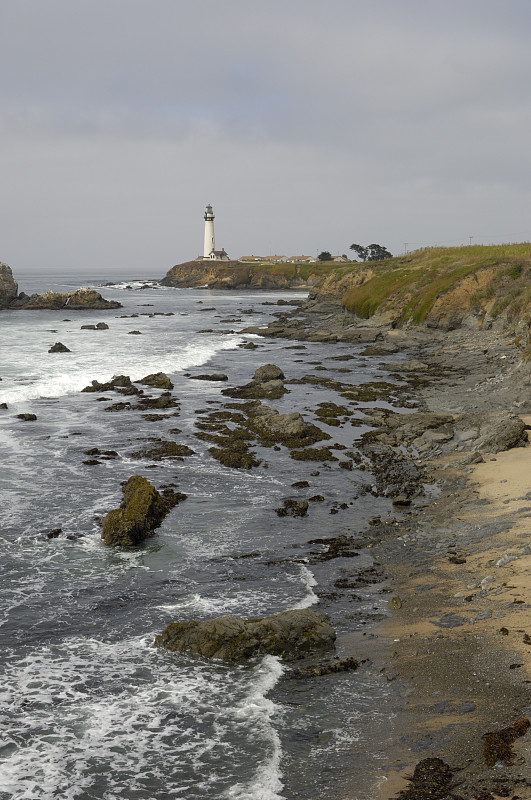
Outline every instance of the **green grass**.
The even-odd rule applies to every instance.
[[[394,310],[400,306],[402,319],[420,323],[426,318],[438,297],[452,289],[464,278],[486,267],[499,267],[495,277],[490,284],[472,295],[470,304],[475,308],[484,300],[500,295],[500,304],[506,303],[501,309],[506,308],[521,294],[520,284],[529,285],[526,279],[531,263],[531,242],[521,244],[487,246],[481,245],[457,248],[428,248],[388,260],[367,265],[375,270],[375,275],[361,285],[352,287],[342,299],[342,306],[362,318],[369,318],[388,301],[392,299]],[[505,303],[505,298],[514,287],[514,292]]]

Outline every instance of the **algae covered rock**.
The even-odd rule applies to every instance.
[[[258,368],[255,372],[253,377],[255,381],[262,383],[274,380],[284,380],[285,376],[282,370],[278,366],[271,364],[267,364]]]
[[[158,388],[168,390],[174,389],[173,384],[169,378],[166,374],[162,372],[149,374],[137,382],[141,383],[141,384],[150,386],[154,388]]]
[[[147,479],[139,475],[133,475],[122,486],[124,496],[120,507],[109,512],[102,521],[102,539],[107,546],[133,546],[138,544],[153,533],[153,530],[159,526],[167,514],[177,503],[186,498],[184,494],[176,493],[169,489],[160,494]]]
[[[231,660],[240,660],[259,655],[269,654],[279,656],[286,660],[294,660],[332,648],[336,637],[335,632],[326,615],[310,609],[299,609],[259,618],[245,620],[229,615],[208,620],[170,624],[163,632],[155,638],[155,646],[178,652],[190,652],[196,655]]]
[[[245,385],[229,389],[222,390],[222,394],[235,398],[242,399],[280,399],[287,391],[284,385],[284,374],[278,366],[271,364],[266,364],[256,370],[252,381]]]
[[[10,307],[20,309],[61,309],[68,306],[69,310],[91,310],[114,309],[122,307],[120,303],[116,301],[110,301],[103,298],[102,295],[93,289],[83,287],[67,293],[60,293],[52,291],[48,291],[41,295],[35,294],[28,296],[22,293],[10,303]]]

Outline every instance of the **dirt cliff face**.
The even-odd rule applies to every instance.
[[[303,273],[297,265],[289,264],[268,265],[254,264],[245,264],[235,261],[218,263],[206,261],[193,261],[177,265],[171,268],[161,282],[164,285],[180,288],[194,288],[205,286],[216,289],[287,289],[294,288],[303,289],[313,287],[320,278],[317,268],[313,274],[306,266]]]
[[[0,308],[4,308],[8,306],[11,301],[17,296],[18,290],[18,285],[13,277],[11,268],[6,263],[0,263]]]

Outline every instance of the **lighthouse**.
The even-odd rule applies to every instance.
[[[204,228],[204,259],[211,259],[211,253],[215,251],[214,222],[214,215],[212,207],[209,203],[205,209],[204,220],[205,221]]]
[[[204,249],[203,260],[229,261],[230,259],[224,248],[219,251],[215,251],[214,220],[214,214],[211,204],[207,204],[204,216]]]

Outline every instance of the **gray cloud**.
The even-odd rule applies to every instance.
[[[527,142],[531,111],[529,81],[531,58],[528,46],[531,12],[527,0],[427,3],[423,0],[283,0],[237,0],[185,2],[178,0],[4,0],[0,6],[0,67],[7,78],[0,89],[0,167],[5,189],[0,200],[3,233],[0,259],[25,269],[42,267],[81,270],[98,265],[162,274],[171,264],[197,255],[201,247],[203,205],[215,204],[218,243],[235,256],[245,253],[346,251],[351,241],[380,241],[395,251],[421,243],[459,244],[469,240],[526,239],[529,196]]]

